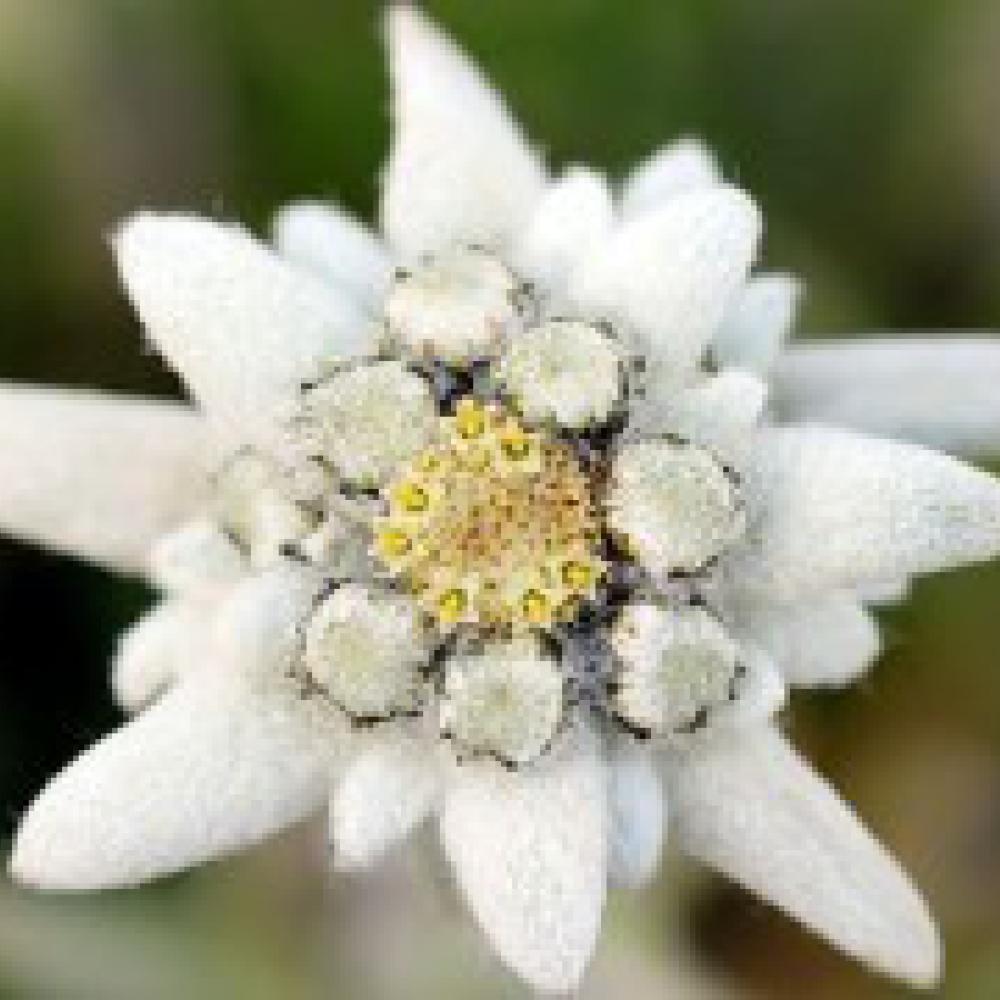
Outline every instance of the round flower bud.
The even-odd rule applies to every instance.
[[[419,668],[423,661],[417,614],[412,602],[396,595],[373,592],[360,584],[345,584],[323,600],[306,626],[303,653],[304,666],[310,678],[326,692],[331,700],[356,719],[380,719],[413,710],[419,703]]]
[[[701,606],[681,605],[666,608],[650,604],[627,605],[613,632],[612,642],[619,661],[619,667],[611,695],[612,708],[627,725],[641,732],[661,736],[694,731],[706,723],[710,712],[732,700],[739,673],[738,647],[723,626]]]
[[[612,529],[622,535],[643,564],[653,571],[693,572],[703,568],[743,535],[745,520],[736,484],[731,476],[711,453],[692,444],[663,440],[646,440],[625,447],[615,460],[609,497],[608,522]]]
[[[385,314],[390,334],[415,354],[430,354],[452,363],[462,363],[474,358],[493,355],[519,317],[521,292],[517,279],[497,258],[482,250],[468,249],[433,261],[413,271],[400,271],[386,301]]]
[[[577,428],[606,421],[621,393],[621,371],[619,350],[614,342],[597,327],[580,320],[552,320],[528,330],[510,342],[501,361],[500,375],[524,416],[531,421],[551,419],[566,427]]]
[[[397,361],[384,361],[361,366],[335,374],[309,391],[306,404],[308,414],[317,434],[316,446],[345,480],[360,486],[373,487],[380,485],[402,464],[426,446],[436,425],[437,411],[427,383]]]
[[[555,662],[527,644],[522,647],[498,647],[477,655],[459,657],[448,664],[440,710],[441,731],[454,741],[459,755],[491,755],[510,767],[523,765],[536,758],[546,750],[558,730],[563,714],[563,680]]]

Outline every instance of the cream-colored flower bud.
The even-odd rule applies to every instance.
[[[382,718],[413,710],[419,702],[419,668],[423,660],[418,618],[412,602],[392,594],[376,593],[359,584],[344,584],[320,603],[306,627],[302,661],[311,679],[338,705],[356,719]]]

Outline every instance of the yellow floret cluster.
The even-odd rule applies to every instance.
[[[582,599],[593,594],[605,567],[599,555],[600,525],[588,478],[568,446],[528,429],[501,406],[467,398],[460,400],[453,415],[441,417],[433,443],[400,471],[388,490],[388,512],[375,521],[375,551],[393,575],[406,582],[434,624],[445,631],[464,622],[487,628],[544,628],[573,615]]]

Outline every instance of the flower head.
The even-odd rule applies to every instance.
[[[678,846],[727,873],[874,967],[918,984],[938,977],[940,944],[924,904],[904,874],[785,742],[772,721],[789,685],[839,683],[862,671],[877,649],[863,597],[872,587],[1000,552],[1000,486],[982,472],[925,449],[814,426],[776,427],[765,411],[765,373],[789,326],[797,286],[781,276],[750,277],[761,221],[750,197],[725,183],[702,147],[686,141],[653,157],[634,174],[617,204],[602,177],[579,167],[551,181],[499,98],[458,50],[412,7],[394,6],[388,16],[397,130],[382,197],[382,244],[337,210],[305,203],[285,210],[276,223],[276,254],[241,229],[186,216],[142,214],[125,223],[114,241],[122,278],[154,345],[184,378],[199,412],[142,411],[153,459],[172,474],[148,498],[113,461],[114,504],[146,502],[135,544],[173,526],[141,562],[168,595],[121,643],[115,686],[129,708],[150,706],[60,774],[25,815],[11,865],[19,880],[56,889],[134,884],[257,840],[329,802],[331,837],[341,866],[367,865],[432,813],[466,899],[501,957],[537,988],[564,991],[578,982],[595,945],[607,884],[636,884],[655,870],[669,813]],[[59,402],[94,416],[94,438],[105,437],[106,404]],[[79,548],[88,531],[70,524],[64,539]],[[87,550],[118,558],[121,545]]]

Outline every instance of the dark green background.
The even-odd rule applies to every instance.
[[[799,272],[808,284],[802,329],[846,334],[873,329],[1000,326],[1000,7],[995,0],[508,0],[492,3],[451,0],[428,5],[475,52],[556,164],[585,160],[616,173],[678,132],[699,133],[717,148],[728,173],[755,192],[767,215],[767,264]],[[181,207],[264,226],[272,208],[291,197],[329,194],[370,219],[387,138],[386,87],[378,41],[378,4],[328,0],[0,0],[0,376],[170,395],[177,387],[141,345],[136,324],[115,285],[105,239],[115,220],[140,206]],[[488,963],[427,857],[396,861],[392,877],[337,881],[327,894],[306,857],[307,833],[148,890],[64,903],[0,888],[0,998],[507,997],[523,994]],[[990,1000],[1000,989],[1000,567],[959,572],[919,584],[911,604],[882,616],[887,652],[873,675],[848,693],[794,696],[789,722],[803,744],[919,877],[943,922],[949,950],[946,998]],[[6,834],[44,777],[116,721],[105,681],[114,632],[141,608],[149,595],[89,569],[5,541],[0,544],[0,793]],[[672,861],[658,884],[634,900],[617,900],[589,996],[680,997],[671,963],[656,959],[668,935],[680,933],[718,971],[761,997],[869,998],[905,995],[857,969],[741,893]]]

